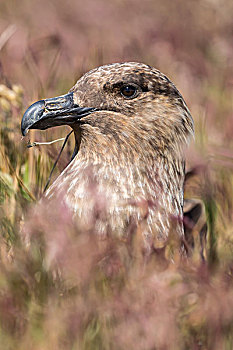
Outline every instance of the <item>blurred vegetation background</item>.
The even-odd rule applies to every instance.
[[[141,349],[233,349],[233,178],[233,7],[233,0],[153,0],[88,0],[84,1],[74,0],[65,1],[59,0],[0,0],[0,140],[1,144],[0,161],[0,253],[0,349]],[[62,208],[58,207],[51,215],[51,222],[46,225],[41,220],[43,212],[27,225],[34,234],[34,242],[28,248],[21,240],[20,233],[24,215],[33,202],[40,198],[52,166],[61,147],[61,143],[27,149],[27,141],[48,141],[66,136],[70,128],[58,128],[42,132],[32,131],[26,139],[22,140],[20,130],[20,121],[24,110],[36,100],[65,94],[83,73],[102,64],[124,61],[135,61],[144,62],[161,70],[174,82],[184,97],[194,118],[196,135],[187,155],[187,170],[192,172],[185,187],[185,197],[201,199],[205,206],[209,230],[207,241],[207,262],[203,264],[199,256],[200,246],[198,232],[194,236],[197,243],[191,263],[168,265],[164,271],[148,268],[143,273],[134,267],[134,258],[129,258],[121,244],[109,241],[104,248],[87,235],[74,233]],[[71,156],[74,144],[71,139],[58,164],[54,177],[65,167]],[[59,252],[60,270],[55,273],[49,262],[51,243]],[[58,223],[54,225],[59,209],[61,214]]]

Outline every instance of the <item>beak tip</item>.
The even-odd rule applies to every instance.
[[[23,136],[26,136],[27,132],[28,132],[28,128],[26,124],[25,126],[25,119],[22,119],[21,124],[21,132]]]
[[[44,109],[44,100],[41,100],[31,105],[25,112],[22,119],[21,124],[21,132],[24,137],[27,133],[30,127],[38,121],[38,118],[42,113]]]
[[[28,129],[23,129],[21,126],[21,132],[24,138],[24,135],[25,137],[28,132]]]

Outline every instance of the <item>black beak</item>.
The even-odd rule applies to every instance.
[[[83,117],[86,116],[96,110],[95,108],[81,107],[74,103],[73,96],[73,92],[70,93],[57,97],[38,101],[30,106],[26,111],[23,116],[21,123],[21,131],[24,137],[29,129],[39,129],[44,130],[51,127],[63,125],[71,125],[78,121]]]

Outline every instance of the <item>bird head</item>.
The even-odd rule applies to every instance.
[[[92,136],[96,133],[107,138],[111,136],[112,140],[121,143],[128,142],[135,139],[143,147],[149,146],[162,152],[168,149],[179,149],[182,145],[187,143],[193,132],[193,121],[189,111],[181,95],[173,83],[161,72],[147,65],[133,62],[126,63],[116,63],[100,67],[90,71],[80,78],[72,89],[66,94],[58,97],[41,100],[31,105],[24,114],[21,125],[22,134],[25,135],[29,129],[44,129],[67,124],[77,132]]]

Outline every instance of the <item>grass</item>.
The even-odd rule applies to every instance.
[[[117,1],[107,2],[103,0],[80,2],[70,1],[67,7],[63,1],[22,1],[0,1],[0,179],[0,349],[7,349],[144,349],[233,349],[233,239],[232,210],[233,206],[232,127],[232,19],[233,7],[231,1],[204,1],[187,2],[180,0],[174,3],[167,1]],[[40,198],[53,164],[60,149],[61,143],[27,149],[27,140],[21,140],[20,119],[28,105],[39,98],[55,96],[66,92],[84,72],[101,64],[127,60],[142,61],[159,68],[175,82],[188,104],[195,121],[196,139],[187,153],[188,168],[193,175],[186,181],[185,198],[198,198],[204,203],[208,227],[206,263],[202,262],[200,256],[199,229],[194,230],[195,247],[192,258],[185,262],[176,257],[174,265],[165,261],[171,247],[168,246],[160,257],[155,255],[147,265],[143,265],[134,239],[124,243],[111,238],[104,243],[97,241],[93,234],[84,232],[70,223],[70,212],[60,204],[54,205],[49,220],[42,221],[47,208],[42,208],[23,224],[24,220],[33,209],[33,203]],[[70,129],[58,128],[44,132],[30,131],[30,141],[47,141],[65,136]],[[53,178],[65,167],[71,156],[74,144],[71,139],[63,154]],[[30,236],[30,247],[24,242]]]

